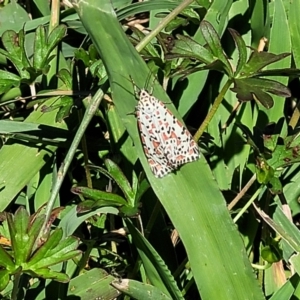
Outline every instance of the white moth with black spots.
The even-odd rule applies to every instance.
[[[139,100],[136,109],[136,113],[141,139],[146,157],[153,173],[156,177],[160,178],[177,169],[184,164],[197,160],[200,155],[198,146],[187,129],[185,127],[170,111],[163,103],[143,89],[141,89],[139,93]]]

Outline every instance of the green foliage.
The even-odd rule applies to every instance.
[[[116,299],[265,299],[281,299],[299,298],[299,264],[300,235],[298,227],[300,181],[299,105],[296,98],[299,87],[300,48],[298,15],[300,0],[252,1],[190,1],[133,1],[87,0],[60,4],[41,0],[31,2],[2,2],[0,12],[1,25],[0,68],[0,130],[2,141],[0,149],[0,200],[2,225],[0,229],[0,288],[3,298],[12,299]],[[143,150],[134,112],[137,102],[132,82],[139,88],[145,88],[165,104],[174,115],[185,122],[200,147],[201,157],[162,178],[154,178]],[[261,37],[267,37],[268,43],[261,46]]]
[[[68,282],[70,278],[66,274],[52,270],[49,267],[71,259],[80,254],[80,251],[75,249],[78,247],[78,240],[72,236],[62,239],[63,234],[61,229],[54,230],[48,238],[42,241],[38,239],[43,223],[45,215],[41,214],[33,215],[31,219],[24,207],[20,207],[16,212],[14,216],[11,214],[6,214],[9,234],[6,238],[11,241],[11,251],[7,251],[0,245],[0,260],[1,270],[0,285],[2,290],[6,287],[9,282],[9,276],[14,275],[15,277],[22,273],[30,274],[33,277],[38,277],[46,279],[52,279],[63,282]]]

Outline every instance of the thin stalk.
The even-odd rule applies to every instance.
[[[88,125],[95,113],[104,95],[104,93],[100,88],[93,97],[89,106],[86,110],[82,122],[77,131],[73,141],[67,154],[65,160],[60,167],[58,171],[57,178],[53,186],[52,192],[49,200],[47,204],[45,214],[46,214],[44,223],[42,228],[45,228],[49,220],[55,201],[67,172],[73,158],[77,149],[86,130]],[[42,230],[40,236],[43,236],[47,233]]]
[[[12,300],[17,300],[18,298],[19,286],[20,284],[21,272],[16,272],[18,273],[14,274],[13,287],[11,297]]]
[[[227,207],[229,211],[232,210],[232,209],[238,202],[246,193],[252,185],[256,180],[256,174],[254,174],[248,182],[238,194],[229,204],[228,207]]]
[[[52,0],[51,3],[51,12],[49,26],[49,30],[48,34],[50,34],[52,30],[58,26],[59,25],[60,17],[60,0]],[[49,72],[47,74],[47,79],[50,84],[53,75],[58,73],[58,69],[59,53],[58,46],[56,46],[52,51],[50,55],[51,56],[55,57],[51,60]],[[56,82],[56,81],[57,80],[53,81]],[[52,86],[55,87],[57,86]]]
[[[235,217],[233,220],[233,221],[235,224],[238,220],[250,206],[255,200],[259,195],[260,193],[264,188],[262,185],[254,194],[246,204],[239,212]]]
[[[81,140],[82,152],[83,150],[84,166],[86,175],[87,185],[89,188],[93,188],[91,176],[90,169],[88,166],[88,161],[89,163],[88,156],[88,149],[86,140],[86,136],[84,134]],[[78,110],[78,116],[81,123],[83,118],[82,113],[82,109]]]
[[[135,48],[139,52],[145,47],[146,47],[147,44],[166,27],[169,23],[171,21],[183,10],[195,0],[185,0],[179,5],[157,25],[157,27],[150,32],[146,37],[137,44]]]
[[[206,129],[210,122],[213,117],[217,111],[217,110],[221,103],[227,91],[233,82],[232,79],[228,79],[228,80],[215,100],[212,106],[210,111],[201,125],[197,131],[194,136],[194,140],[197,141],[198,141]]]

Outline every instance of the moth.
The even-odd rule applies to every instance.
[[[199,159],[200,155],[198,146],[187,129],[172,113],[165,105],[165,104],[144,89],[141,89],[138,93],[138,103],[136,107],[136,115],[141,139],[146,157],[153,173],[157,178],[161,178],[185,164]]]

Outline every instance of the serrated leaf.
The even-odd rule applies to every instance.
[[[47,40],[48,49],[49,53],[52,52],[52,51],[65,36],[66,34],[67,28],[65,25],[61,24],[53,29],[50,33]]]
[[[33,58],[33,67],[36,69],[41,69],[43,68],[44,60],[48,52],[48,49],[46,39],[47,38],[46,34],[45,29],[43,26],[39,26],[36,30],[35,35],[34,47]]]
[[[238,51],[238,56],[239,56],[236,68],[235,75],[236,76],[241,70],[245,64],[247,60],[247,48],[245,43],[243,39],[237,31],[233,29],[230,28],[228,29],[234,40]]]
[[[248,101],[255,100],[260,102],[263,106],[267,108],[271,108],[274,103],[272,97],[267,93],[271,93],[279,96],[286,97],[290,97],[291,95],[289,89],[279,82],[267,79],[253,78],[249,78],[245,79],[234,79],[234,86],[231,90],[237,93],[237,98],[241,101]]]
[[[213,56],[211,52],[209,51],[204,47],[189,37],[181,35],[178,34],[177,36],[176,34],[177,40],[174,41],[174,45],[171,50],[170,53],[171,53],[173,57],[174,55],[178,57],[187,57],[193,59],[195,59],[205,64],[210,64],[217,60],[217,58]]]
[[[277,145],[276,149],[275,150],[272,154],[272,158],[270,159],[270,163],[275,169],[285,167],[290,165],[294,163],[299,163],[300,161],[300,145],[299,138],[297,142],[299,144],[294,144],[294,146],[289,146],[289,139],[288,139],[284,141],[284,145]]]
[[[283,59],[284,58],[290,55],[290,53],[275,54],[262,51],[263,52],[259,52],[253,48],[253,52],[252,52],[248,61],[244,66],[240,72],[240,77],[250,77],[257,76],[259,71],[266,66]]]
[[[256,74],[256,76],[300,76],[300,70],[298,69],[287,68],[285,69],[274,69],[258,71]]]
[[[212,53],[215,57],[216,57],[223,63],[225,72],[231,77],[233,76],[233,71],[230,64],[226,54],[225,53],[222,47],[221,43],[220,38],[217,33],[213,26],[208,22],[204,20],[203,20],[200,25],[200,29],[206,42]]]

